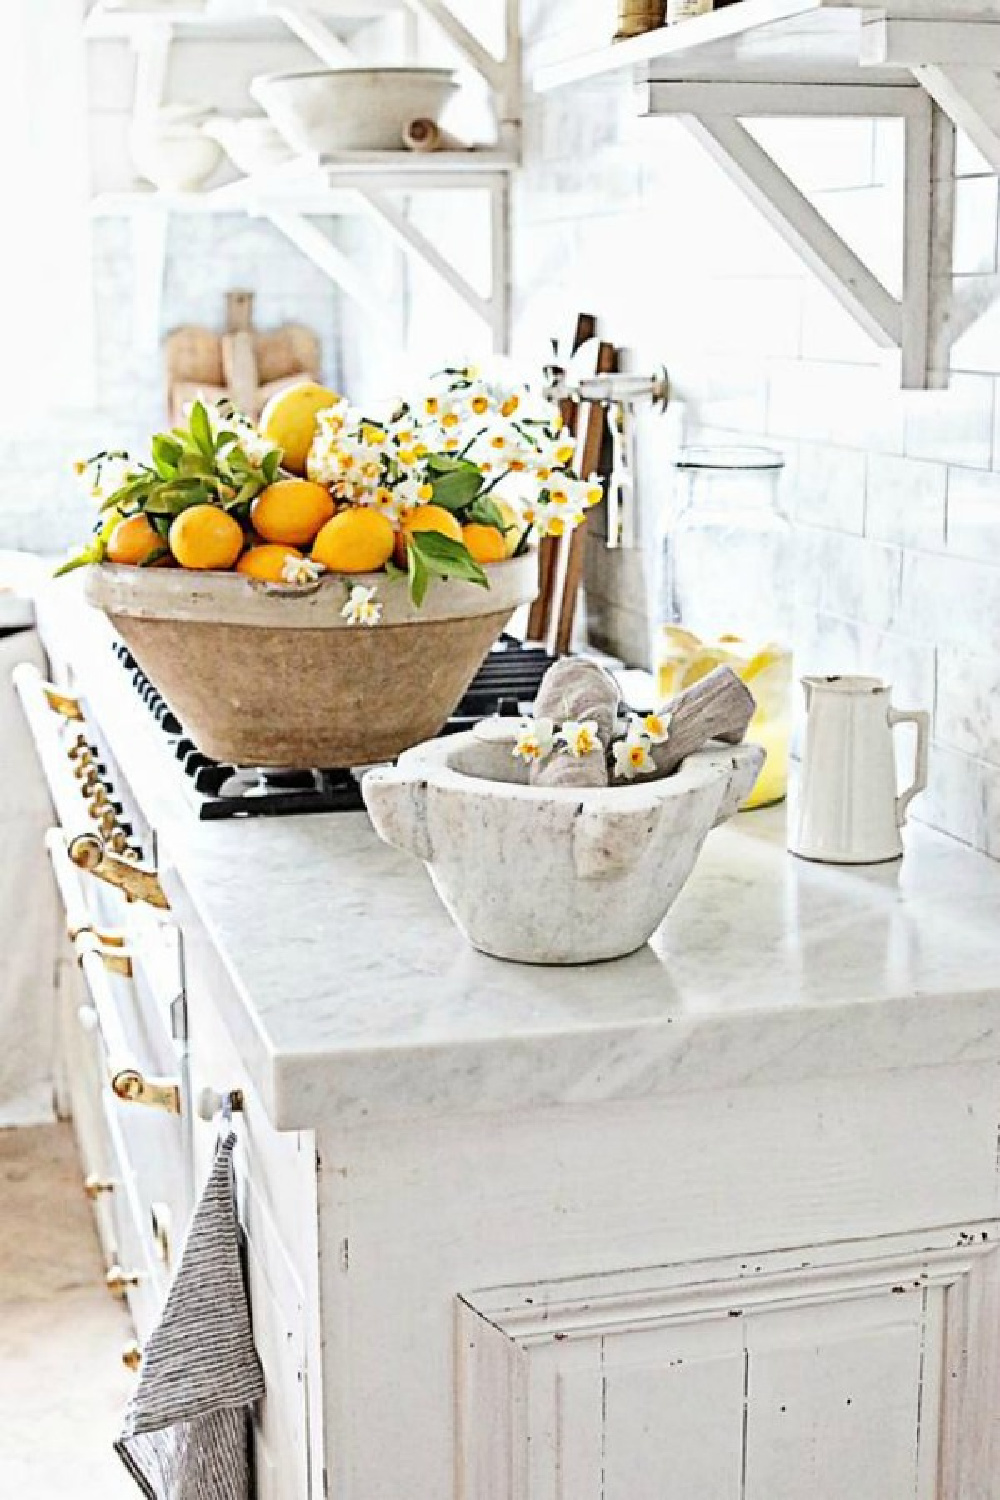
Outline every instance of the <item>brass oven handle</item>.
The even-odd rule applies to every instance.
[[[148,1076],[131,1060],[129,1043],[117,1012],[105,970],[104,956],[85,944],[81,944],[79,959],[90,993],[90,1004],[82,1006],[80,1012],[81,1023],[100,1032],[106,1053],[110,1087],[115,1096],[124,1102],[139,1104],[177,1114],[182,1113],[182,1098],[179,1080],[170,1077]]]
[[[47,705],[53,711],[70,721],[82,722],[84,718],[79,699],[58,689],[47,681],[41,680],[40,686]]]
[[[96,833],[85,833],[72,838],[68,846],[69,859],[79,868],[86,870],[107,883],[123,891],[129,900],[140,899],[157,908],[169,910],[169,903],[159,881],[157,873],[111,851]]]
[[[73,941],[78,963],[83,968],[84,955],[91,953],[100,959],[105,969],[122,977],[132,978],[133,970],[131,955],[121,943],[114,940],[110,941],[93,929],[79,931]]]
[[[104,948],[122,949],[125,945],[125,938],[120,932],[96,927],[80,887],[78,875],[67,854],[65,838],[61,829],[52,827],[46,834],[44,840],[66,916],[67,935],[74,944],[81,934],[92,934]]]

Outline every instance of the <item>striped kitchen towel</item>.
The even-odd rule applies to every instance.
[[[249,1407],[264,1394],[263,1374],[254,1345],[240,1259],[232,1157],[237,1137],[231,1132],[219,1144],[209,1180],[193,1218],[181,1261],[158,1325],[145,1346],[138,1389],[127,1410],[123,1430],[114,1447],[147,1500],[248,1500],[251,1491],[248,1452]]]

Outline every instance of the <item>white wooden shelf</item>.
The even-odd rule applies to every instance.
[[[932,162],[933,106],[937,105],[969,135],[998,172],[1000,164],[1000,0],[884,0],[878,9],[832,0],[739,0],[723,9],[568,58],[553,59],[537,70],[532,83],[541,92],[625,70],[641,88],[640,112],[648,118],[680,117],[718,164],[870,336],[884,349],[898,349],[903,387],[922,388],[931,383],[931,244],[951,243],[951,204],[936,192]],[[740,122],[748,117],[813,116],[899,118],[905,129],[903,296],[893,297]]]
[[[84,21],[88,38],[128,38],[136,53],[135,112],[148,118],[162,102],[170,47],[176,36],[256,35],[260,28],[275,25],[297,37],[327,69],[349,66],[357,60],[349,46],[355,31],[392,13],[405,13],[430,23],[485,82],[491,94],[500,145],[423,154],[405,151],[352,152],[321,159],[302,158],[260,177],[244,178],[204,192],[171,194],[140,190],[100,194],[91,203],[92,217],[127,217],[132,223],[136,266],[136,325],[149,345],[156,344],[169,215],[246,214],[266,219],[375,318],[385,318],[385,308],[373,297],[366,275],[331,240],[315,219],[360,211],[373,218],[407,256],[429,269],[488,326],[495,351],[507,352],[510,334],[510,174],[518,162],[521,82],[519,0],[500,0],[504,22],[504,55],[491,53],[462,21],[449,0],[206,0],[205,6],[160,6],[122,11],[112,0],[96,0]],[[490,294],[485,297],[466,279],[446,251],[410,221],[406,201],[416,193],[447,190],[480,191],[489,196]]]
[[[287,25],[281,12],[291,10],[291,4],[275,0],[210,0],[203,6],[185,6],[155,5],[123,8],[105,0],[96,0],[87,13],[85,24],[86,36],[92,40],[127,40],[139,43],[156,27],[169,27],[175,37],[211,39],[236,36],[248,38],[280,37],[287,34]],[[347,41],[363,26],[400,11],[405,0],[309,0],[308,12],[335,36]]]

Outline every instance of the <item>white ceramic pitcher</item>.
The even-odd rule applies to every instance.
[[[896,711],[890,702],[891,688],[879,679],[859,676],[803,677],[807,716],[797,827],[788,848],[802,858],[832,863],[863,864],[895,860],[904,853],[900,832],[912,799],[927,786],[930,716],[925,710]],[[909,787],[898,796],[893,730],[900,723],[915,723],[917,732],[914,780]]]

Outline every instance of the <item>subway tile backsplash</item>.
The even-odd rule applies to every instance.
[[[628,83],[614,81],[534,99],[515,224],[515,333],[523,349],[549,306],[566,320],[574,304],[600,314],[603,334],[629,347],[634,368],[666,360],[690,439],[770,443],[786,454],[786,497],[797,531],[794,644],[800,671],[875,673],[891,681],[900,706],[930,708],[935,719],[930,791],[913,805],[914,816],[1000,858],[1000,372],[997,184],[980,155],[963,139],[937,150],[938,172],[956,183],[954,302],[940,342],[939,390],[901,392],[897,357],[877,349],[744,201],[677,121],[626,129]],[[895,292],[901,273],[901,133],[896,122],[767,120],[751,129]],[[636,561],[600,551],[591,541],[588,559],[588,612],[593,638],[626,656],[645,650]],[[541,29],[570,51],[578,0],[525,0],[527,37]],[[525,298],[519,271],[551,222],[560,224],[558,273],[551,257],[548,296],[536,280]],[[640,464],[643,516],[654,514],[669,490],[668,470],[658,457]],[[542,141],[568,158],[538,163],[531,143]],[[582,164],[593,149],[597,158],[589,204]],[[619,135],[598,128],[591,112],[603,106]],[[559,195],[562,171],[572,175],[572,194]],[[641,167],[639,200],[629,164]],[[622,201],[608,195],[617,179]]]

